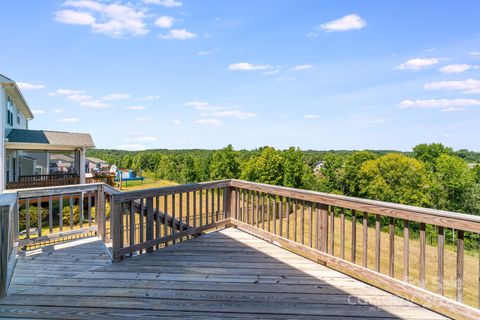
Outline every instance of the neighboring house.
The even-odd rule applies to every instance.
[[[105,161],[101,159],[93,157],[87,157],[88,167],[88,172],[92,172],[96,170],[103,171],[109,171],[110,167],[110,165]]]
[[[81,162],[86,164],[85,153],[87,149],[95,147],[90,134],[40,130],[29,130],[29,121],[34,118],[33,114],[17,85],[14,81],[0,74],[0,121],[1,125],[0,136],[1,143],[0,150],[0,192],[7,188],[14,188],[41,185],[30,182],[47,179],[50,181],[59,177],[58,185],[63,184],[57,173],[59,168],[52,165],[51,158],[54,153],[71,153],[73,161],[67,171],[70,175],[69,184],[77,178],[79,183],[85,183],[85,165],[81,166]],[[21,182],[29,182],[24,186]],[[49,185],[55,185],[51,181]]]

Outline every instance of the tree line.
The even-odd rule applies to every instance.
[[[456,151],[441,144],[417,144],[410,153],[386,150],[376,151],[369,150],[359,151],[305,151],[292,147],[285,150],[279,150],[268,146],[253,150],[234,150],[231,145],[219,150],[169,150],[163,149],[133,152],[116,150],[90,150],[88,155],[100,158],[119,167],[137,170],[141,170],[146,177],[175,181],[179,183],[190,183],[231,178],[312,190],[398,203],[480,215],[480,166],[468,165],[473,161],[480,160],[479,153],[463,150]],[[320,163],[320,170],[314,173],[313,168]]]

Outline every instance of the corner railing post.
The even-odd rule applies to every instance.
[[[6,205],[0,207],[0,299],[6,296],[8,284],[8,259],[10,252],[10,238],[11,232],[9,227],[11,226],[10,219],[11,218],[10,211],[10,206]]]
[[[105,202],[105,198],[104,189],[102,185],[99,185],[96,196],[96,205],[95,209],[97,224],[97,232],[99,237],[105,242],[106,238],[106,221]]]
[[[111,201],[111,213],[110,220],[112,224],[112,232],[111,236],[112,242],[112,254],[113,262],[117,262],[123,259],[117,255],[117,251],[123,248],[123,234],[122,203],[116,200],[116,196],[113,194]]]

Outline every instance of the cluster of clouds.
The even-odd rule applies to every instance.
[[[318,36],[320,32],[324,32],[328,33],[335,32],[342,32],[361,29],[367,26],[367,22],[363,19],[357,14],[350,14],[345,16],[338,19],[327,22],[316,26],[312,32],[308,33],[308,37],[314,37]]]
[[[236,106],[213,105],[207,102],[203,101],[190,101],[185,104],[187,107],[192,108],[197,111],[197,112],[202,118],[194,121],[195,124],[211,126],[217,126],[224,125],[222,119],[227,119],[244,120],[256,117],[257,113],[245,111],[240,110],[240,107]],[[174,120],[173,124],[180,124],[179,120]]]
[[[143,0],[143,4],[125,3],[89,0],[69,0],[62,3],[62,9],[54,13],[54,20],[61,23],[75,25],[88,26],[92,32],[102,34],[116,38],[128,36],[135,36],[140,37],[148,34],[152,26],[164,29],[171,29],[167,32],[158,36],[162,39],[170,39],[183,40],[195,38],[198,35],[183,28],[172,29],[177,20],[170,16],[159,16],[150,24],[150,19],[156,15],[151,13],[146,5],[157,5],[169,8],[179,7],[182,6],[182,2],[175,0]]]
[[[455,98],[409,99],[404,100],[399,103],[400,108],[437,108],[444,112],[451,112],[464,111],[467,107],[480,105],[480,99],[472,98]],[[451,80],[428,82],[423,85],[423,89],[428,91],[447,92],[451,92],[470,95],[480,94],[480,80],[469,78],[464,80]],[[443,60],[449,60],[440,58],[415,58],[406,61],[394,68],[400,70],[410,70],[419,71],[438,64]],[[475,65],[464,63],[450,64],[443,66],[438,69],[439,72],[446,75],[460,74],[470,70],[480,69],[480,65]],[[470,57],[480,57],[480,52],[470,52]]]

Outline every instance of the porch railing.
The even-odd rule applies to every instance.
[[[37,189],[17,191],[13,202],[9,205],[10,215],[4,209],[1,215],[15,222],[3,222],[2,230],[13,223],[13,239],[22,247],[82,232],[96,232],[108,244],[113,261],[118,261],[129,256],[153,251],[215,229],[233,226],[303,256],[432,309],[453,317],[480,318],[477,304],[480,300],[480,272],[479,249],[480,217],[476,216],[289,188],[235,180],[225,180],[204,183],[122,192],[103,184]],[[24,228],[30,235],[18,233],[18,225],[22,225],[22,215],[28,213],[38,218],[36,231],[31,230],[36,220],[28,219],[31,228]],[[2,235],[2,259],[9,252]],[[65,212],[74,212],[72,224],[71,215],[60,217]],[[76,208],[83,214],[75,218]],[[436,235],[429,239],[426,232]],[[61,204],[68,209],[59,210]]]

